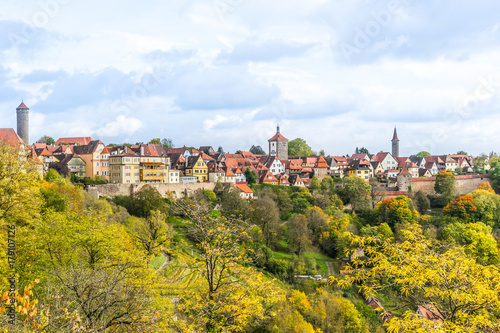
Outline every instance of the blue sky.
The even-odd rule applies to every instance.
[[[151,0],[143,4],[134,1],[20,0],[3,0],[0,7],[0,127],[16,127],[15,110],[23,98],[31,110],[30,137],[33,142],[42,136],[91,136],[106,143],[146,142],[155,137],[171,138],[177,146],[222,146],[225,151],[248,150],[253,143],[267,149],[267,141],[280,123],[281,131],[288,139],[303,138],[315,150],[323,149],[331,155],[353,154],[355,147],[365,146],[370,152],[389,151],[393,128],[397,124],[402,156],[425,150],[435,154],[452,153],[462,150],[475,154],[497,151],[500,140],[500,48],[499,3],[492,1],[425,1],[407,0],[371,1],[363,0],[335,1],[315,0],[303,1],[219,0]]]

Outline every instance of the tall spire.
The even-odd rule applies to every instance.
[[[394,133],[392,141],[393,140],[399,140],[397,135],[396,126],[394,128]]]
[[[277,133],[280,133],[279,123],[277,126]]]
[[[395,157],[399,157],[399,140],[397,135],[396,126],[395,126],[394,130],[393,139],[391,140],[392,144],[392,156]]]

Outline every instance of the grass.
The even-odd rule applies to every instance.
[[[322,253],[318,248],[313,248],[307,251],[306,251],[301,255],[301,259],[308,258],[314,258],[318,267],[319,273],[327,275],[328,269],[326,265],[325,261],[332,261],[336,260]],[[278,251],[272,251],[273,258],[282,260],[291,261],[293,256],[291,253],[289,253]]]
[[[159,255],[154,257],[154,258],[151,262],[151,267],[156,270],[157,269],[164,263],[166,258],[164,258],[166,257],[162,254]]]

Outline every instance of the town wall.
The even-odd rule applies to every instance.
[[[139,184],[114,184],[92,185],[86,187],[88,193],[97,198],[102,196],[113,197],[117,195],[129,195],[134,193],[141,189],[144,185],[149,185],[157,189],[160,194],[164,197],[167,197],[170,192],[175,198],[180,198],[186,196],[191,196],[196,190],[201,189],[214,190],[215,186],[215,183],[186,183],[188,184],[180,183],[175,184],[167,183],[141,183]]]
[[[457,194],[462,195],[469,193],[475,190],[481,183],[485,181],[491,183],[491,178],[487,175],[478,175],[463,175],[455,176],[456,180],[456,186]],[[415,193],[421,190],[424,194],[435,195],[434,185],[437,177],[421,177],[419,178],[412,178],[411,187],[412,192]]]

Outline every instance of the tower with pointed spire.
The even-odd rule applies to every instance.
[[[29,138],[29,109],[25,104],[23,101],[16,109],[17,113],[17,134],[19,135],[26,145],[30,145]]]
[[[288,160],[288,139],[286,139],[280,132],[280,128],[278,124],[277,128],[277,132],[272,138],[268,140],[269,144],[269,155],[272,156],[276,156],[281,160]]]
[[[396,127],[395,125],[393,137],[391,141],[392,141],[392,156],[395,157],[399,157],[399,140],[397,134]]]

